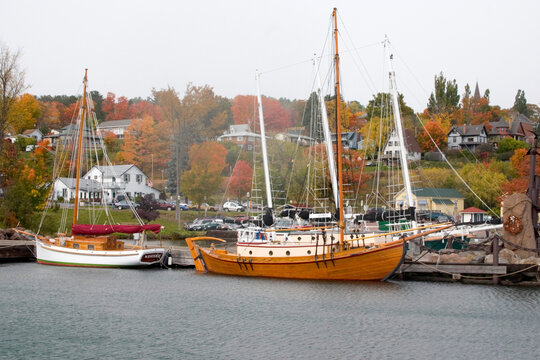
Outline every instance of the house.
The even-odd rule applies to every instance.
[[[40,142],[43,138],[43,133],[38,129],[27,129],[29,130],[25,130],[21,135],[24,137],[31,138],[33,138],[37,141],[35,142]]]
[[[341,139],[343,149],[358,150],[359,148],[359,144],[361,143],[359,135],[357,132],[353,131],[354,132],[345,132],[341,133]],[[332,143],[335,144],[337,143],[337,137],[336,133],[332,133],[331,136]]]
[[[255,133],[251,132],[249,124],[238,124],[236,125],[230,125],[229,131],[218,137],[218,141],[225,141],[234,143],[245,149],[245,150],[252,151],[254,148],[255,143],[260,141],[260,135]]]
[[[71,124],[64,127],[59,130],[53,130],[43,138],[49,141],[50,146],[54,148],[59,144],[66,144],[72,141],[74,135],[78,132],[75,125]],[[86,148],[94,148],[99,142],[99,138],[86,128],[83,133],[83,146]]]
[[[478,222],[482,222],[486,220],[486,218],[487,212],[483,210],[473,207],[469,207],[469,208],[459,211],[459,213],[461,218],[461,222],[465,223]]]
[[[54,185],[53,196],[53,200],[57,201],[60,197],[66,200],[72,200],[75,196],[75,192],[76,184],[74,178],[59,177],[55,180]],[[91,202],[101,202],[101,188],[99,182],[92,180],[85,179],[81,179],[79,186],[79,198],[83,201],[87,200]]]
[[[279,133],[275,135],[275,139],[282,141],[286,141],[298,144],[302,146],[310,146],[316,143],[316,140],[308,136],[302,135],[304,129],[302,128],[300,129],[291,129],[286,133]]]
[[[494,146],[495,150],[498,146],[498,143],[505,138],[510,136],[509,134],[510,126],[502,116],[498,121],[488,123],[491,128],[488,134],[488,142]]]
[[[132,119],[125,119],[123,120],[117,120],[105,121],[96,126],[96,130],[102,135],[100,136],[105,136],[108,132],[116,135],[119,139],[123,139],[128,127],[132,124]]]
[[[407,157],[408,161],[417,161],[421,160],[421,149],[414,135],[413,131],[409,129],[404,129],[404,137],[407,153]],[[383,158],[387,161],[394,160],[398,160],[400,157],[400,153],[399,138],[396,131],[392,130],[389,138],[384,148],[383,154]]]
[[[488,136],[487,131],[484,125],[465,125],[461,126],[453,126],[447,136],[448,138],[448,150],[464,150],[475,151],[477,147],[483,144],[487,143]]]
[[[533,144],[535,136],[534,129],[534,123],[522,114],[518,113],[511,116],[511,125],[509,129],[509,136],[516,140],[524,141],[529,144]]]
[[[454,189],[446,188],[412,188],[413,203],[415,204],[417,211],[432,212],[441,212],[456,217],[459,211],[463,210],[464,206],[464,196]],[[408,204],[407,195],[405,189],[404,189],[397,193],[394,199],[397,209],[403,204]]]
[[[94,180],[103,184],[104,194],[107,202],[112,202],[117,196],[125,193],[128,197],[133,198],[150,194],[155,198],[159,198],[160,191],[151,187],[151,181],[137,165],[130,164],[128,165],[98,166],[93,167],[84,175],[83,179]]]
[[[149,179],[140,168],[135,165],[131,164],[129,165],[94,166],[81,178],[79,198],[84,199],[92,200],[104,198],[106,203],[112,203],[117,196],[125,193],[128,197],[133,198],[150,194],[155,198],[159,198],[159,190],[153,188]],[[56,201],[60,195],[65,199],[70,200],[74,198],[75,190],[75,179],[71,178],[59,178],[55,180],[54,189],[54,198]]]

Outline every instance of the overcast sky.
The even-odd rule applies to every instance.
[[[313,71],[310,61],[314,53],[321,54],[328,32],[332,8],[336,6],[339,12],[343,71],[343,91],[346,100],[357,100],[365,105],[374,91],[387,91],[382,43],[386,34],[391,41],[399,91],[405,94],[405,101],[417,111],[422,111],[433,88],[433,76],[442,71],[448,79],[456,79],[462,94],[466,83],[472,86],[478,81],[482,95],[489,87],[492,103],[511,108],[517,89],[524,89],[529,103],[540,104],[540,22],[540,1],[429,1],[258,1],[254,0],[174,1],[98,1],[57,1],[1,0],[0,40],[12,49],[22,49],[21,65],[26,70],[29,92],[36,95],[77,94],[85,67],[89,68],[89,87],[104,94],[112,91],[118,96],[147,98],[152,90],[172,86],[182,95],[188,83],[212,86],[218,95],[229,97],[256,93],[255,70],[261,70],[261,92],[267,96],[306,99],[312,89]]]

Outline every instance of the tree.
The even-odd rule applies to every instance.
[[[392,99],[390,93],[379,93],[373,96],[373,99],[368,102],[368,106],[366,108],[366,118],[368,121],[373,117],[389,117],[391,113],[392,106]],[[408,117],[414,114],[414,110],[405,103],[403,94],[398,94],[398,100],[400,109],[400,113],[403,118]]]
[[[262,96],[261,98],[263,110],[263,114],[266,130],[282,131],[283,130],[290,126],[290,115],[277,99]],[[249,95],[238,95],[233,100],[231,108],[233,118],[235,124],[240,124],[253,123],[254,130],[258,128],[258,122],[259,124],[257,97]]]
[[[417,140],[423,152],[435,151],[437,148],[433,142],[441,149],[447,145],[447,138],[448,130],[444,129],[440,122],[434,121],[427,121],[424,126],[424,130],[417,135]]]
[[[259,117],[256,117],[257,109],[257,97],[250,95],[237,95],[232,102],[231,108],[234,124],[242,124],[253,123]]]
[[[145,116],[141,119],[135,119],[127,129],[124,145],[121,152],[117,156],[117,160],[135,164],[141,168],[145,173],[150,173],[153,165],[158,170],[165,169],[169,159],[170,153],[170,146],[168,142],[163,140],[163,134],[168,133],[168,127],[166,123],[157,124],[151,116]]]
[[[434,83],[435,91],[431,95],[428,102],[427,108],[430,113],[438,113],[445,112],[450,113],[458,108],[460,97],[458,93],[458,86],[455,79],[451,81],[447,80],[441,72],[438,76],[436,75],[434,79]]]
[[[336,118],[336,105],[335,96],[333,97],[326,97],[325,102],[330,129],[330,131],[335,132],[337,127]],[[339,105],[340,103],[341,131],[346,132],[349,128],[349,121],[352,114],[344,101],[340,99]]]
[[[360,130],[361,135],[364,139],[363,145],[364,157],[372,157],[376,155],[378,151],[382,149],[386,143],[390,134],[391,126],[388,121],[383,121],[378,117],[372,117]]]
[[[142,197],[139,203],[139,207],[136,210],[139,216],[147,223],[156,219],[159,217],[159,213],[157,210],[159,207],[158,201],[154,198],[152,194],[147,194]]]
[[[126,97],[122,96],[117,99],[115,93],[109,92],[106,97],[102,104],[102,109],[105,116],[105,120],[114,120],[129,119],[129,103]]]
[[[3,141],[8,124],[10,110],[14,105],[19,95],[26,87],[24,79],[25,75],[24,71],[19,69],[20,52],[18,51],[14,53],[4,44],[0,42],[0,156],[2,156],[4,143]]]
[[[183,192],[191,198],[195,204],[201,205],[207,198],[219,191],[222,184],[222,179],[221,174],[226,165],[225,160],[226,150],[224,146],[216,142],[211,141],[207,141],[200,144],[196,144],[191,147],[189,151],[189,160],[190,170],[184,173],[181,177],[181,185]]]
[[[507,181],[506,176],[492,169],[490,163],[480,163],[476,164],[468,163],[459,172],[461,176],[464,180],[478,196],[481,199],[491,208],[499,208],[499,199],[502,194],[501,189],[501,185]],[[480,208],[485,208],[482,202],[461,183],[459,183],[458,187],[465,196],[465,201],[468,206],[472,206]]]
[[[240,201],[244,195],[251,190],[253,171],[249,164],[244,161],[240,160],[236,164],[233,169],[229,184],[229,192],[233,198],[237,196]]]
[[[516,111],[526,116],[529,116],[531,112],[529,108],[527,106],[527,100],[525,97],[525,92],[519,88],[515,97],[515,100],[513,108]]]
[[[92,90],[94,91],[90,91],[90,96],[92,100],[94,106],[93,108],[96,115],[96,117],[99,121],[103,121],[105,118],[105,114],[102,109],[103,97],[99,92],[100,91]]]
[[[19,96],[11,108],[8,115],[8,121],[12,130],[15,134],[21,134],[24,130],[34,128],[37,120],[41,114],[41,110],[40,105],[36,99],[30,94],[24,94]]]
[[[503,153],[516,150],[517,149],[525,149],[529,146],[525,142],[508,137],[506,137],[499,142],[497,150],[497,153]]]

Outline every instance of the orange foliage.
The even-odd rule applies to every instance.
[[[530,157],[525,149],[516,149],[513,155],[510,160],[512,167],[517,171],[518,177],[512,180],[507,181],[501,185],[501,189],[504,195],[510,195],[513,193],[525,193],[528,187],[529,181]],[[540,156],[536,156],[536,166],[535,171],[536,175],[540,175]]]
[[[284,130],[290,126],[290,114],[281,104],[278,100],[272,98],[262,97],[263,113],[265,124],[265,129],[269,130],[280,131]],[[255,96],[247,95],[238,95],[233,100],[231,108],[233,115],[234,124],[245,124],[254,120],[255,124],[254,128],[258,129],[258,116],[257,99]]]
[[[241,197],[251,190],[253,170],[245,161],[240,160],[236,164],[233,170],[229,185],[229,192],[233,198],[237,196]]]
[[[433,143],[431,139],[432,138],[439,148],[445,147],[447,143],[447,131],[443,127],[440,122],[431,120],[426,123],[424,131],[420,132],[417,137],[418,144],[419,144],[423,152],[426,152],[436,150],[436,147]]]

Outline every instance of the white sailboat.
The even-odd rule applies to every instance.
[[[91,162],[98,158],[98,149],[103,152],[103,160],[109,163],[102,136],[93,132],[98,122],[92,110],[92,102],[87,93],[87,71],[85,71],[83,86],[83,94],[76,122],[71,128],[76,130],[67,142],[57,147],[53,178],[57,178],[64,169],[66,161],[71,165],[69,172],[75,176],[75,197],[73,205],[73,216],[69,233],[67,224],[69,204],[64,204],[60,230],[57,237],[48,237],[30,234],[24,231],[16,230],[22,233],[35,236],[37,262],[41,264],[64,266],[93,267],[145,267],[158,264],[163,260],[166,252],[164,248],[146,248],[144,241],[144,231],[150,231],[157,233],[161,232],[161,224],[143,224],[142,219],[135,214],[139,224],[131,225],[124,225],[116,224],[106,203],[101,189],[101,205],[96,208],[92,207],[92,218],[97,220],[101,218],[102,223],[84,224],[79,224],[81,180],[80,175],[82,166],[88,167]],[[133,234],[140,234],[141,241],[134,245],[129,245],[112,235],[116,233]],[[95,156],[94,160],[83,160],[83,153],[89,153]],[[47,204],[52,205],[53,190]],[[70,158],[63,150],[72,150]],[[42,219],[42,225],[46,214],[45,210]]]

